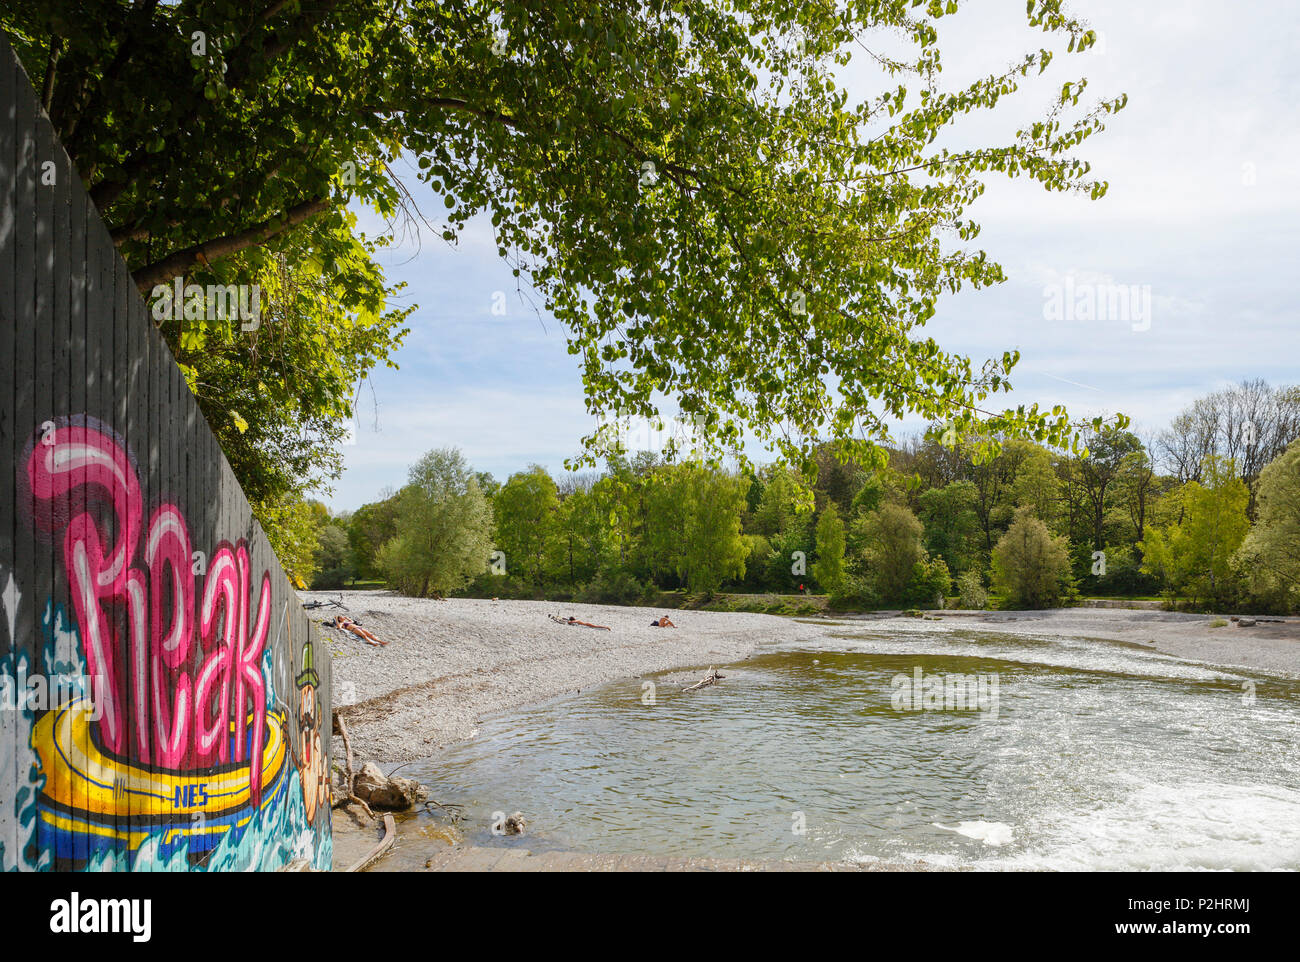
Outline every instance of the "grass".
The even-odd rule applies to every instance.
[[[769,594],[763,595],[739,594],[726,596],[730,607],[726,610],[741,611],[756,611],[777,614],[810,614],[823,612],[827,606],[827,595],[781,595]]]
[[[762,613],[789,616],[803,616],[823,613],[826,608],[826,595],[737,594],[717,593],[710,596],[694,595],[683,592],[660,592],[642,602],[651,607],[671,607],[709,611]]]
[[[1151,595],[1089,594],[1081,597],[1081,600],[1138,601],[1162,601],[1167,600],[1159,595]]]
[[[340,586],[325,588],[310,586],[307,590],[324,593],[336,593],[342,591],[357,591],[380,590],[388,587],[388,582],[381,580],[361,580],[351,583],[346,583]]]

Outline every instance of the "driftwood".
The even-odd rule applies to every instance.
[[[377,861],[393,846],[396,837],[395,824],[392,814],[385,814],[383,819],[384,829],[384,835],[375,848],[345,870],[347,872],[360,872]]]
[[[424,803],[426,807],[426,811],[431,807],[435,807],[447,815],[453,825],[457,825],[464,819],[463,806],[456,803],[440,803],[432,799],[427,799]]]
[[[345,777],[346,793],[340,793],[340,797],[334,800],[331,808],[338,808],[351,803],[358,804],[369,818],[377,817],[367,803],[356,795],[354,791],[355,779],[351,746],[345,722],[339,712],[335,710],[332,714],[333,732],[341,736],[344,744],[346,764]]]
[[[695,691],[707,686],[714,685],[727,676],[721,675],[714,667],[710,667],[705,676],[698,682],[691,686],[681,689],[682,692],[688,692]]]

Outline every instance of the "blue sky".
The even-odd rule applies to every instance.
[[[1018,122],[1041,112],[1062,81],[1086,74],[1093,97],[1128,93],[1129,105],[1080,152],[1112,186],[1101,202],[1046,192],[1029,182],[994,180],[971,214],[985,229],[975,244],[1003,265],[1009,280],[998,287],[948,298],[926,330],[946,348],[981,360],[1015,347],[1022,353],[1007,403],[1065,404],[1075,417],[1124,411],[1140,432],[1157,430],[1195,397],[1247,376],[1284,384],[1296,381],[1297,257],[1300,252],[1300,20],[1287,3],[1254,3],[1241,11],[1216,2],[1073,3],[1072,10],[1099,31],[1099,48],[1078,56],[1060,57],[1040,83],[1027,85],[1007,110],[959,128],[961,139],[1002,141]],[[498,258],[486,220],[479,220],[452,247],[426,230],[381,258],[390,280],[407,282],[407,303],[417,303],[396,370],[379,370],[361,390],[355,444],[345,447],[346,471],[327,500],[334,510],[352,509],[403,483],[409,464],[430,447],[457,446],[476,468],[502,478],[535,462],[559,473],[595,423],[586,413],[576,360],[567,354],[563,328],[517,293],[509,268]],[[953,84],[1002,67],[1034,44],[1037,36],[1023,27],[1023,2],[982,0],[944,25],[945,79]],[[1132,285],[1151,292],[1150,328],[1118,319],[1048,319],[1044,302],[1068,280],[1075,285]],[[860,100],[879,88],[879,79],[856,61],[839,79]],[[411,174],[406,180],[430,221],[443,206]],[[505,293],[506,316],[491,313],[496,292]],[[374,231],[376,222],[362,214],[363,228]]]

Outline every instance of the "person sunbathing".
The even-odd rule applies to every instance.
[[[603,626],[579,620],[571,615],[566,620],[566,622],[571,625],[580,625],[593,628],[607,630],[612,630],[607,626]]]
[[[386,646],[388,643],[378,639],[348,616],[340,614],[336,616],[333,622],[327,622],[328,625],[337,629],[348,631],[367,641],[371,646]]]
[[[676,628],[675,624],[671,622],[667,615],[662,616],[662,617],[651,622],[651,627],[665,627]]]
[[[605,626],[578,620],[572,615],[565,617],[552,614],[547,616],[557,623],[568,626],[577,625],[589,627],[596,629],[611,630],[609,626]]]

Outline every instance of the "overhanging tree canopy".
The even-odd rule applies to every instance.
[[[211,0],[200,2],[26,0],[2,17],[42,88],[53,120],[142,288],[253,246],[275,250],[308,219],[321,226],[319,255],[328,270],[348,233],[344,206],[358,200],[392,216],[407,195],[388,165],[405,151],[446,204],[444,238],[454,241],[472,215],[489,212],[501,253],[564,325],[594,413],[655,416],[657,396],[669,396],[720,445],[735,445],[747,427],[791,457],[809,460],[817,438],[830,438],[862,457],[904,415],[1062,444],[1073,437],[1065,410],[994,410],[986,400],[1006,383],[1017,356],[1010,351],[980,368],[918,333],[943,293],[1001,281],[1002,270],[982,252],[965,247],[979,232],[965,214],[991,174],[1032,177],[1049,190],[1105,191],[1073,152],[1125,98],[1080,105],[1086,79],[1064,82],[1054,105],[1007,142],[955,153],[940,145],[939,135],[962,115],[994,108],[1060,51],[1085,50],[1095,37],[1055,0],[1028,0],[1026,22],[1042,31],[1046,46],[957,90],[941,86],[937,22],[957,11],[958,2],[665,0],[544,3],[459,0]],[[835,75],[853,58],[869,58],[885,79],[883,88],[862,103],[851,102]],[[907,41],[905,56],[879,53],[884,36]]]

